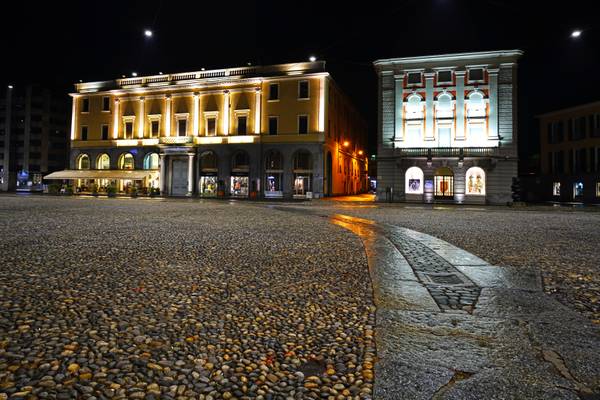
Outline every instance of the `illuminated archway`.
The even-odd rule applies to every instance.
[[[86,154],[83,154],[79,155],[76,161],[76,168],[81,170],[85,170],[90,169],[90,159],[88,155]]]
[[[420,167],[413,166],[413,167],[408,168],[405,174],[405,192],[408,194],[423,194],[424,180],[423,182],[424,174]]]
[[[465,192],[468,195],[485,195],[486,191],[485,173],[483,169],[479,167],[471,167],[466,171]]]

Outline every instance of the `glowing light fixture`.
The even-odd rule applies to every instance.
[[[139,76],[138,75],[137,72],[132,72],[132,76],[135,77]]]
[[[161,71],[159,71],[159,75],[163,75],[163,72]]]
[[[316,61],[316,57],[313,55],[309,57],[309,61],[311,62],[315,62]]]
[[[573,38],[577,38],[581,36],[582,32],[581,30],[574,30],[573,32],[572,30],[571,37]]]
[[[347,147],[351,144],[347,141],[344,141],[343,144],[344,147]]]
[[[363,150],[359,150],[358,153],[359,155],[363,155],[364,154]]]
[[[149,29],[147,29],[144,31],[144,35],[149,38],[153,36],[153,31]]]
[[[8,89],[13,89],[13,85],[8,85]]]

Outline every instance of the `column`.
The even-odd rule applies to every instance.
[[[192,196],[194,188],[194,161],[195,155],[193,154],[188,153],[188,191],[187,196]]]
[[[165,100],[165,131],[164,136],[167,137],[171,136],[171,100],[172,100],[170,95],[166,95]]]
[[[455,140],[465,140],[465,129],[464,106],[464,87],[465,77],[466,71],[455,71],[456,87],[456,134]]]
[[[395,128],[394,141],[403,141],[404,137],[403,110],[403,74],[401,75],[395,75]]]
[[[144,105],[145,107],[144,101],[145,101],[144,97],[140,97],[139,101],[140,105],[140,109],[138,127],[138,136],[141,140],[144,136],[144,130],[145,114]]]
[[[434,101],[433,82],[435,73],[430,72],[424,74],[425,78],[426,88],[426,120],[425,141],[431,141],[435,140],[434,131],[433,116],[434,112],[433,107]]]
[[[193,94],[193,127],[192,136],[198,136],[199,120],[199,92],[198,94],[197,92]]]
[[[72,102],[72,112],[71,125],[71,129],[70,136],[71,140],[75,140],[76,130],[76,123],[77,119],[76,118],[77,108],[78,96],[74,94]],[[9,170],[6,167],[5,170]],[[7,130],[7,132],[11,132],[9,131]]]
[[[224,91],[223,102],[224,100],[223,109],[223,134],[228,136],[229,132],[229,102],[229,98],[230,94],[228,89]]]
[[[159,154],[160,160],[160,173],[159,178],[160,194],[164,196],[166,191],[165,187],[166,181],[166,156],[163,152]]]
[[[325,130],[325,95],[326,91],[325,82],[325,77],[322,77],[320,81],[319,104],[319,108],[318,131],[320,132],[324,132]]]
[[[254,133],[256,134],[260,134],[261,120],[261,92],[260,88],[256,88],[255,93],[255,108]]]
[[[488,69],[489,87],[489,117],[488,121],[489,125],[488,132],[488,140],[498,140],[498,75],[499,69]]]
[[[119,131],[119,99],[115,98],[113,110],[113,139],[118,139]]]

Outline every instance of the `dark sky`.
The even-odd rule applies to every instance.
[[[79,78],[85,81],[111,79],[133,71],[146,74],[239,66],[247,63],[266,64],[306,60],[311,53],[325,60],[332,76],[351,97],[370,123],[372,149],[376,141],[376,78],[371,62],[377,58],[412,56],[457,52],[520,48],[526,52],[519,65],[519,126],[522,150],[527,158],[535,151],[537,129],[534,116],[543,112],[600,99],[600,25],[593,1],[414,0],[386,2],[368,1],[352,2],[314,1],[179,1],[106,1],[21,2],[10,13],[6,13],[0,25],[5,84],[22,84],[32,82],[55,86],[67,92]],[[568,36],[574,28],[583,29],[582,35],[577,41]],[[145,28],[153,29],[154,37],[148,39],[142,34]]]

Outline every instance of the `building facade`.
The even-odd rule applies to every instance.
[[[400,201],[504,204],[511,201],[511,179],[517,176],[516,81],[517,60],[523,53],[519,50],[509,50],[376,60],[374,65],[379,78],[378,131],[378,174],[377,199],[381,201]]]
[[[538,199],[548,201],[600,203],[600,101],[579,106],[555,111],[538,116],[540,125],[540,148],[541,174],[536,186]]]
[[[42,175],[65,168],[68,158],[68,103],[65,95],[64,98],[53,95],[51,91],[34,85],[26,86],[8,86],[4,97],[0,99],[0,191],[42,191]]]
[[[73,94],[70,169],[51,175],[47,179],[69,179],[79,191],[101,190],[114,185],[118,191],[125,192],[134,187],[141,192],[158,191],[165,196],[204,196],[288,198],[307,198],[367,191],[367,128],[364,122],[325,70],[325,63],[320,61],[257,67],[252,66],[237,68],[127,78],[110,81],[77,84]]]

